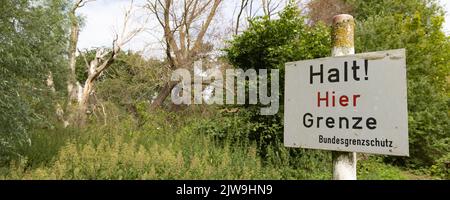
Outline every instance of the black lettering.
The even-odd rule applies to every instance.
[[[366,121],[366,124],[367,128],[372,129],[370,130],[376,129],[377,122],[375,118],[370,117],[370,119],[369,117]]]
[[[330,117],[329,116],[326,120],[326,126],[329,128],[334,128],[334,122],[335,124],[334,118]]]
[[[313,123],[313,120],[310,118],[314,117],[311,115],[313,114],[307,113],[303,116],[303,125],[307,128],[308,128],[312,127]],[[309,124],[305,123],[307,122],[306,119],[306,118],[308,115],[310,119],[308,119]]]
[[[344,62],[344,81],[347,82],[348,80],[348,62]]]
[[[368,60],[366,59],[364,60],[365,68],[365,80],[366,80],[370,79],[368,77]]]
[[[358,126],[361,121],[362,121],[362,117],[353,117],[352,119],[356,122],[354,123],[352,128],[355,129],[362,129],[362,126]]]
[[[324,117],[317,117],[317,128],[320,128],[320,120],[324,119],[322,118]]]
[[[346,127],[345,125],[346,129],[349,129],[349,122],[347,118],[345,117],[339,117],[339,128],[342,129],[342,122],[345,121],[346,123]]]
[[[357,72],[360,68],[360,66],[358,66],[356,61],[353,61],[353,68],[352,66],[353,73],[353,77],[355,81],[359,81],[360,79],[358,76]]]
[[[320,67],[320,72],[313,72],[313,67],[311,64],[310,69],[310,84],[313,84],[313,80],[314,76],[319,76],[320,78],[320,83],[323,83],[323,64],[321,64]]]
[[[339,70],[335,68],[333,68],[329,70],[328,72],[329,76],[328,74],[328,80],[330,83],[339,82]]]

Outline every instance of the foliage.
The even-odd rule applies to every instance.
[[[11,0],[0,3],[0,154],[0,179],[331,179],[331,154],[326,151],[285,148],[282,141],[283,129],[283,104],[278,114],[271,116],[259,116],[260,105],[250,105],[215,107],[191,106],[176,112],[161,110],[148,111],[149,102],[161,85],[167,82],[169,73],[166,61],[145,58],[138,53],[121,52],[112,66],[102,74],[96,85],[92,106],[101,106],[103,110],[92,110],[89,115],[90,122],[85,128],[64,128],[54,122],[55,102],[64,102],[67,64],[66,54],[69,17],[67,13],[68,3],[64,0]],[[357,20],[356,48],[358,52],[403,48],[407,48],[409,125],[411,158],[398,158],[374,156],[358,161],[358,178],[363,179],[411,179],[401,168],[382,162],[387,161],[422,170],[442,179],[449,179],[448,167],[450,146],[449,97],[447,77],[449,73],[450,49],[449,38],[442,33],[443,16],[435,0],[401,1],[377,0],[373,1],[347,0],[347,4],[359,8],[352,11]],[[292,3],[276,18],[260,17],[249,20],[250,28],[234,38],[225,50],[228,61],[237,68],[248,69],[280,69],[280,91],[284,91],[284,62],[329,56],[330,47],[330,32],[328,27],[320,23],[309,25],[296,6]],[[77,80],[83,84],[86,78],[86,63],[83,57],[79,56],[76,64]],[[56,92],[47,86],[45,81],[51,72],[54,79]],[[94,58],[96,49],[86,51],[87,62]],[[279,99],[282,104],[284,94]]]
[[[170,74],[165,61],[149,58],[151,59],[145,59],[141,54],[130,52],[121,52],[118,57],[117,60],[105,73],[104,79],[98,84],[98,90],[102,99],[116,103],[121,106],[130,105],[134,105],[139,102],[151,99],[159,89],[158,86],[163,84],[169,79],[168,75]]]
[[[246,139],[233,141],[229,140],[220,140],[203,132],[203,122],[208,123],[212,116],[204,116],[198,111],[191,110],[174,115],[169,112],[160,111],[150,116],[157,123],[146,126],[141,126],[131,117],[123,116],[123,120],[105,125],[94,122],[84,130],[71,129],[39,130],[32,134],[33,142],[30,149],[21,149],[23,157],[0,169],[0,179],[331,179],[331,158],[324,159],[318,150],[302,154],[303,157],[295,156],[289,156],[287,152],[277,155],[272,155],[265,161],[258,155],[256,146]],[[359,161],[358,174],[361,179],[405,179],[399,169],[394,167],[385,165],[374,159]]]
[[[381,158],[382,157],[370,157],[366,160],[362,161],[358,161],[357,170],[357,176],[359,180],[404,180],[408,179],[408,177],[402,173],[400,169],[390,165],[384,164]]]
[[[356,9],[351,9],[357,21],[355,44],[357,52],[366,52],[402,48],[407,48],[409,129],[411,158],[385,158],[385,160],[412,167],[430,166],[445,153],[450,150],[449,140],[450,132],[448,84],[447,77],[450,72],[450,45],[449,38],[442,32],[443,14],[436,1],[430,0],[413,1],[397,1],[379,0],[373,1],[347,0],[346,3]],[[233,39],[226,50],[229,61],[236,67],[247,69],[276,68],[283,70],[283,63],[290,61],[301,60],[327,56],[330,48],[328,29],[319,24],[312,27],[305,25],[305,19],[295,12],[295,8],[287,7],[278,20],[269,20],[263,17],[251,20],[249,29]],[[246,110],[254,116],[247,118],[254,123],[253,132],[261,135],[255,140],[259,141],[263,138],[281,138],[282,130],[282,117],[278,115],[272,117],[258,116],[258,109],[252,106],[245,106]],[[242,126],[243,134],[251,135],[246,126]],[[284,82],[283,74],[280,81]],[[279,113],[283,112],[282,105]],[[214,126],[217,130],[221,126]],[[279,101],[283,102],[282,95]],[[273,124],[278,124],[274,129]]]
[[[0,103],[0,162],[10,159],[12,155],[16,155],[15,149],[17,145],[26,145],[30,143],[27,133],[31,126],[49,122],[52,117],[46,116],[54,116],[53,102],[60,94],[53,94],[45,82],[49,74],[52,74],[55,87],[59,91],[63,91],[65,64],[65,56],[67,24],[66,12],[67,2],[63,0],[29,1],[22,0],[2,1],[0,8],[0,55]]]
[[[314,26],[308,26],[306,23],[306,18],[300,15],[300,11],[295,4],[289,4],[280,15],[279,19],[271,20],[267,17],[261,17],[250,20],[250,27],[240,35],[236,36],[230,43],[229,47],[226,50],[228,60],[237,68],[248,69],[280,69],[280,92],[284,90],[284,63],[292,61],[322,57],[329,55],[330,43],[330,34],[329,29],[322,24],[318,24]],[[239,115],[243,115],[248,125],[241,126],[243,131],[242,134],[258,144],[260,154],[265,158],[269,153],[268,148],[280,155],[285,150],[282,144],[283,126],[282,120],[283,106],[280,106],[280,110],[278,114],[271,116],[265,116],[259,115],[260,105],[246,105],[240,107]],[[292,150],[290,154],[301,155],[302,150]],[[283,91],[279,99],[282,105],[283,100]],[[217,133],[224,132],[217,130],[220,126],[214,126]],[[241,133],[235,130],[234,134]],[[230,127],[222,127],[227,130]]]
[[[311,59],[329,55],[330,43],[329,29],[323,25],[319,25],[311,27],[305,24],[306,18],[300,15],[300,12],[296,5],[291,4],[280,14],[279,19],[271,20],[267,17],[258,17],[249,21],[250,27],[240,35],[236,36],[230,43],[229,47],[225,51],[229,60],[236,68],[247,69],[283,69],[286,62],[304,59]]]
[[[127,52],[120,52],[111,67],[104,71],[98,79],[96,86],[96,92],[98,99],[103,102],[109,102],[125,108],[131,112],[135,112],[136,105],[142,102],[152,99],[156,92],[159,90],[159,86],[169,79],[168,75],[170,70],[166,67],[166,62],[155,59],[147,59],[138,53],[129,51]],[[84,52],[82,56],[77,56],[76,67],[76,73],[77,81],[82,85],[87,78],[87,66],[95,57],[96,52],[101,49],[92,49]]]
[[[303,179],[313,178],[326,179],[331,178],[329,172],[331,168],[331,155],[322,151],[314,150],[296,149],[296,150],[285,148],[278,135],[267,135],[255,132],[265,125],[262,123],[256,123],[249,118],[253,115],[244,111],[233,113],[217,113],[205,119],[198,121],[192,125],[192,132],[210,137],[216,141],[218,145],[226,146],[232,144],[244,148],[252,147],[256,144],[258,156],[262,158],[262,162],[266,165],[273,166],[285,166],[287,171],[282,171],[284,177],[289,179],[296,176],[295,173],[299,173]],[[273,129],[269,131],[275,132]]]
[[[432,175],[436,176],[442,179],[449,180],[450,180],[450,153],[448,152],[438,160],[435,163],[430,169]]]
[[[436,0],[415,0],[397,1],[379,0],[371,1],[347,0],[351,5],[359,9],[354,9],[354,15],[357,20],[356,35],[356,52],[366,52],[391,49],[406,48],[407,54],[408,100],[410,148],[410,158],[387,158],[399,164],[406,164],[411,167],[429,166],[450,150],[450,120],[449,111],[450,100],[448,95],[449,84],[446,79],[450,72],[450,38],[445,36],[442,30],[444,15]]]
[[[164,132],[154,127],[138,128],[134,121],[126,120],[120,123],[102,127],[94,131],[74,137],[66,137],[66,143],[54,156],[51,162],[31,165],[29,160],[38,155],[45,147],[40,145],[41,150],[35,149],[30,156],[12,164],[8,173],[4,174],[3,178],[10,179],[258,179],[315,178],[313,174],[304,172],[286,167],[275,167],[275,165],[263,165],[257,155],[255,147],[251,145],[245,147],[230,144],[224,145],[219,145],[210,138],[202,134],[196,134],[190,124],[199,117],[183,121],[178,126],[173,123],[165,123],[162,128]],[[162,121],[170,119],[166,113],[155,114]],[[48,140],[51,135],[40,135],[46,138],[36,138],[36,140]],[[316,174],[320,173],[316,170]]]

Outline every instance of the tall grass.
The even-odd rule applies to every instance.
[[[256,145],[248,141],[224,140],[219,140],[212,135],[205,134],[198,131],[198,122],[207,118],[189,112],[173,114],[164,112],[158,112],[146,117],[145,123],[139,123],[130,117],[126,117],[107,125],[96,123],[82,130],[57,128],[53,130],[35,130],[32,136],[32,143],[30,147],[25,147],[20,151],[21,157],[0,170],[0,179],[331,179],[331,163],[328,157],[318,151],[299,151],[299,155],[294,155],[288,151],[277,152],[268,150],[269,154],[265,156],[264,161],[258,153]],[[369,164],[359,168],[361,179],[395,179],[399,171],[391,170],[386,175],[382,169],[372,173],[372,167],[384,169],[382,164]]]

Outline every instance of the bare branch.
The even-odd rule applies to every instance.
[[[79,103],[79,112],[78,110],[79,125],[83,126],[86,120],[86,113],[88,106],[88,101],[90,96],[93,91],[95,80],[107,69],[113,64],[117,56],[120,52],[122,47],[125,45],[139,33],[145,30],[143,26],[135,29],[131,31],[128,31],[129,21],[131,18],[133,11],[133,1],[131,1],[129,8],[125,10],[123,27],[120,36],[116,33],[112,42],[112,51],[107,51],[104,49],[98,49],[96,53],[96,57],[89,63],[88,73],[88,77],[85,82]],[[81,52],[80,53],[84,58],[87,64],[87,60]]]
[[[213,6],[210,11],[209,15],[208,15],[206,20],[202,26],[198,35],[196,41],[192,50],[194,51],[194,54],[199,49],[202,44],[204,36],[213,18],[214,17],[218,7],[222,0],[214,0],[214,2]]]
[[[178,68],[190,68],[192,63],[199,55],[205,45],[204,40],[206,34],[222,0],[185,0],[176,2],[172,0],[147,0],[146,8],[154,15],[163,29],[164,33],[165,52],[169,63],[170,69],[174,70]],[[151,107],[158,107],[168,95],[176,83],[172,82],[167,82],[161,90]],[[180,5],[176,3],[181,2]]]
[[[237,35],[239,30],[240,23],[240,19],[243,12],[246,8],[248,6],[249,0],[241,0],[240,8],[237,16],[236,22],[235,35]]]
[[[89,67],[89,63],[84,53],[79,49],[78,50],[78,51],[80,55],[81,56],[82,56],[85,63],[86,69],[89,69],[90,65]]]
[[[78,4],[78,8],[80,8],[84,6],[89,2],[92,2],[96,0],[86,0],[82,1],[84,0],[79,0],[80,2],[80,4]]]

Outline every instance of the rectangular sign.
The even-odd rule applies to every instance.
[[[404,49],[393,50],[358,54],[347,56],[323,58],[286,63],[285,86],[284,141],[285,146],[329,150],[405,156],[409,156],[407,101],[406,58]]]

